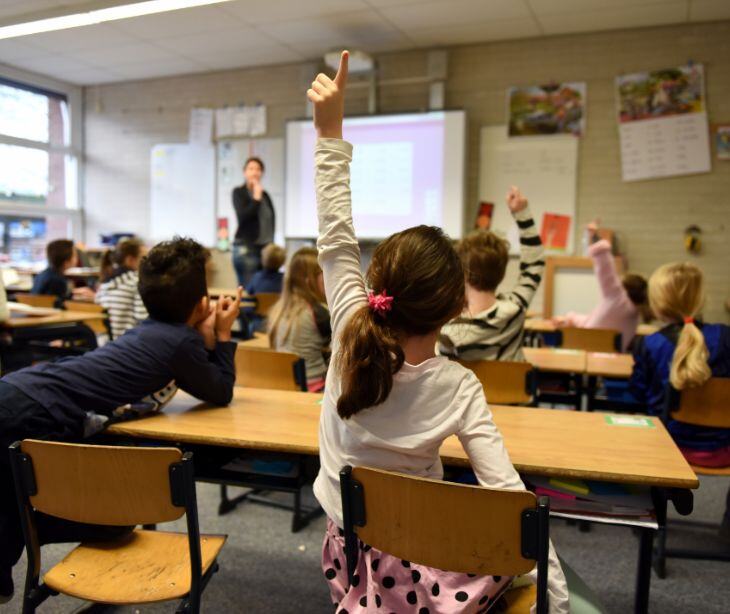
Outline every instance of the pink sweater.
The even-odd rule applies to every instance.
[[[618,330],[622,336],[622,348],[624,352],[635,335],[640,318],[638,310],[629,298],[616,270],[610,243],[606,240],[600,240],[592,245],[589,249],[589,255],[593,258],[595,272],[600,288],[602,296],[600,303],[587,315],[570,312],[566,315],[566,325],[582,328],[602,328]]]

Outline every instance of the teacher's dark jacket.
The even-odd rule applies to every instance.
[[[269,194],[264,190],[260,201],[256,201],[251,195],[245,185],[234,188],[232,195],[234,209],[237,217],[238,227],[234,239],[234,243],[240,243],[251,245],[257,244],[260,235],[259,218],[259,207],[264,206],[269,208],[272,219],[272,227],[275,228],[275,213]]]

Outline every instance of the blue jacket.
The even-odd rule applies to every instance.
[[[649,414],[660,415],[664,408],[666,392],[673,355],[682,325],[672,324],[653,334],[638,340],[634,353],[635,364],[630,381],[630,390],[639,402],[647,404]],[[708,362],[714,377],[730,377],[730,327],[722,324],[705,324],[698,322],[698,326],[702,331],[709,354]],[[679,444],[697,448],[712,449],[730,444],[730,429],[713,429],[688,425],[670,420],[669,431]]]
[[[254,295],[258,293],[282,293],[283,275],[282,272],[263,269],[254,273],[250,282],[246,289],[248,295]]]

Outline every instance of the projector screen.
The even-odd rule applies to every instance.
[[[461,111],[438,111],[434,112],[346,118],[343,137],[354,145],[351,175],[354,226],[359,239],[381,239],[406,228],[421,224],[441,226],[452,238],[461,237],[463,230],[465,145],[465,113]],[[314,182],[314,150],[316,135],[312,120],[288,121],[286,131],[286,174],[285,235],[289,238],[315,238],[318,228]]]

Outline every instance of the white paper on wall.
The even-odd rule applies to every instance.
[[[233,136],[233,109],[229,107],[220,109],[216,109],[215,114],[216,138],[219,139],[224,137]]]
[[[190,113],[189,136],[189,142],[193,144],[208,145],[211,143],[213,127],[213,120],[214,114],[212,109],[204,108],[193,108]]]

